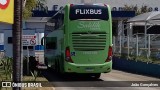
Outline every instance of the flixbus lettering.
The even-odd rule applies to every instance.
[[[100,9],[76,9],[75,12],[77,14],[102,14],[102,10]]]

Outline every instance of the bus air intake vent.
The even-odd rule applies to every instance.
[[[72,33],[72,38],[73,48],[77,51],[93,51],[104,50],[106,46],[106,33],[101,33],[103,32],[99,33],[92,33],[94,32],[87,34],[89,33]]]

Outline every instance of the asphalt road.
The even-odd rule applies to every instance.
[[[58,74],[51,70],[47,71],[44,71],[43,73],[43,77],[44,76],[51,82],[53,87],[57,90],[160,90],[160,79],[158,78],[151,77],[147,76],[139,75],[116,70],[112,70],[112,72],[108,73],[102,73],[100,79],[96,79],[87,77],[84,77],[84,75],[75,75],[77,74],[65,75],[66,76]],[[133,85],[134,83],[134,86],[130,86]],[[151,85],[150,86],[150,87],[147,86]],[[135,86],[138,85],[140,86]]]

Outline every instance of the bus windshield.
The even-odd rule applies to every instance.
[[[69,16],[70,20],[86,19],[97,19],[104,20],[108,20],[109,16],[108,14],[108,10],[107,6],[103,6],[93,5],[72,5],[70,8],[70,15]]]

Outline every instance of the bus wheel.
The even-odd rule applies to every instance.
[[[54,66],[55,70],[56,74],[58,71],[57,66],[58,68],[57,62],[55,62],[55,68]]]
[[[101,73],[95,73],[94,75],[93,73],[94,78],[98,79],[99,77],[100,79]]]
[[[59,66],[58,62],[55,62],[55,69],[56,73],[59,73]]]
[[[49,65],[48,67],[48,61],[46,57],[44,60],[44,62],[48,69]]]

